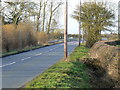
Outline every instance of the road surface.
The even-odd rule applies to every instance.
[[[31,80],[37,76],[41,73],[45,71],[48,68],[54,64],[58,61],[63,58],[63,43],[59,44],[53,45],[46,47],[34,50],[31,50],[31,51],[18,54],[10,56],[9,56],[2,58],[2,66],[1,64],[0,68],[2,68],[2,88],[18,88],[22,86],[27,82]],[[68,43],[68,50],[69,54],[71,53],[78,44],[78,42],[77,41],[73,41]]]

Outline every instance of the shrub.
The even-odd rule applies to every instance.
[[[43,44],[47,42],[48,40],[48,35],[44,32],[36,32],[36,37],[38,41],[38,44]]]
[[[62,32],[52,32],[54,33],[50,33],[49,36],[49,40],[59,39],[63,39],[64,35]]]
[[[43,32],[39,32],[35,31],[33,26],[32,23],[20,23],[19,26],[18,24],[16,28],[14,24],[9,24],[3,25],[2,34],[2,47],[3,45],[2,50],[4,52],[8,52],[13,50],[17,50],[27,47],[34,46],[39,44],[39,45],[43,44],[47,42],[48,38],[47,34]]]
[[[18,42],[18,32],[19,31],[15,30],[15,26],[12,24],[10,25],[5,25],[3,26],[2,35],[2,47],[3,45],[2,49],[3,47],[3,52],[6,51],[8,51],[18,48],[18,44],[17,46]]]
[[[19,35],[19,40],[20,42],[18,43],[22,43],[22,46],[18,46],[23,48],[27,46],[32,46],[37,44],[37,39],[36,38],[35,31],[33,29],[33,25],[30,23],[21,23],[23,24],[19,24],[17,27],[17,29],[19,33],[18,37]]]

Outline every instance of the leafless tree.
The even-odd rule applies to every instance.
[[[63,3],[57,3],[59,2],[55,3],[55,0],[53,4],[53,0],[50,4],[50,12],[48,13],[50,13],[48,22],[47,33],[48,35],[50,32],[51,24],[53,16],[57,10],[62,4]]]

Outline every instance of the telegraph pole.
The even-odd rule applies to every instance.
[[[79,11],[79,37],[78,35],[79,39],[79,47],[81,44],[81,23],[80,19],[81,13],[81,0],[80,0],[80,4]]]
[[[118,3],[118,38],[120,41],[120,0]]]
[[[68,4],[67,0],[66,0],[65,11],[65,23],[64,36],[64,58],[66,61],[67,57],[67,31],[68,27],[67,29],[68,23]]]

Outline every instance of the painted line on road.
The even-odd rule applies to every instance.
[[[17,62],[13,62],[11,63],[0,66],[1,67],[3,67],[15,64]],[[28,58],[21,59],[22,61],[32,58],[30,57],[26,57]]]
[[[1,67],[3,67],[14,64],[17,62],[13,62],[8,64],[7,64],[0,66]]]
[[[36,54],[35,56],[38,56],[42,54],[48,53],[52,51],[57,48],[59,47],[54,47],[56,48],[53,48],[43,53]],[[47,48],[47,47],[46,46],[46,48]]]
[[[38,56],[44,53],[38,53],[40,54],[36,54],[35,56]]]
[[[28,58],[21,59],[22,61],[32,58],[30,57],[26,57]]]
[[[0,66],[1,67],[5,67],[6,66],[15,64],[17,62],[14,62]],[[58,48],[59,47],[54,47],[56,48],[53,48],[49,50],[46,52],[45,53],[47,53],[53,51],[53,50]],[[31,58],[32,57],[29,57],[21,59],[21,61],[23,61]],[[39,54],[34,55],[36,56],[38,56],[44,53],[39,53]],[[60,46],[62,46],[61,44]]]
[[[65,44],[60,44],[60,46],[63,46]]]
[[[48,51],[44,53],[48,53],[52,51],[57,48],[59,47],[55,47],[55,48],[48,50],[50,51]]]

